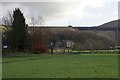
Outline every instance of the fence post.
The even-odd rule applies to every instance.
[[[50,44],[51,54],[53,54],[53,43],[51,42]]]

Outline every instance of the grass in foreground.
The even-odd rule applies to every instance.
[[[3,60],[3,78],[117,78],[118,76],[118,55],[116,54],[79,54],[75,55],[61,54],[52,54],[54,55],[48,54],[19,54],[18,56],[14,57],[4,57]]]

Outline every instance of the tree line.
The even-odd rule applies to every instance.
[[[75,43],[74,44],[72,48],[74,50],[98,49],[108,49],[112,46],[114,46],[114,41],[108,38],[101,35],[96,34],[96,32],[87,32],[73,31],[69,29],[73,27],[68,27],[68,29],[66,30],[54,30],[42,27],[38,28],[34,28],[36,23],[41,25],[44,21],[43,18],[39,16],[38,22],[33,16],[31,19],[33,26],[33,28],[28,27],[28,25],[26,23],[25,18],[23,14],[19,8],[15,8],[14,12],[13,10],[13,15],[9,13],[9,19],[8,17],[4,17],[3,20],[3,27],[4,25],[7,30],[4,33],[5,36],[3,36],[3,46],[7,44],[9,50],[14,52],[17,51],[25,51],[40,52],[42,53],[47,52],[49,51],[49,47],[51,42],[53,43],[53,47],[55,48],[57,43],[60,42],[62,42],[64,40],[71,40]]]

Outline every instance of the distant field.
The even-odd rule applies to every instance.
[[[14,56],[8,57],[4,57],[3,60],[3,78],[118,78],[118,54],[52,54],[29,54],[25,53],[24,55],[23,53],[13,57]]]

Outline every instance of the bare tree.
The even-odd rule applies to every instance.
[[[44,25],[44,20],[42,16],[38,16],[38,25]]]
[[[34,16],[31,17],[31,22],[32,26],[39,25],[44,25],[44,20],[42,16],[40,15],[36,17]]]
[[[37,22],[34,16],[31,17],[31,23],[33,27]]]
[[[2,19],[2,25],[4,25],[8,31],[9,30],[12,28],[12,26],[11,28],[13,20],[13,16],[11,15],[13,15],[11,11],[8,11],[7,16],[3,16]]]

